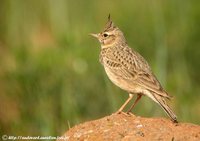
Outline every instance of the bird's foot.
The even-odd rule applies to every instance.
[[[136,116],[131,112],[130,111],[126,112],[127,115],[132,116]]]
[[[120,111],[118,111],[114,113],[114,115],[117,114],[122,114],[126,116],[129,116],[134,114],[130,114],[126,112]]]
[[[124,112],[119,110],[118,111],[113,114],[120,114]]]

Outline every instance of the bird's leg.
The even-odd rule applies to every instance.
[[[117,112],[118,114],[122,112],[122,111],[125,107],[130,101],[133,97],[134,95],[133,94],[129,94],[129,97],[125,102],[119,109]]]
[[[133,104],[127,112],[127,113],[131,112],[131,111],[135,106],[140,99],[141,99],[142,95],[140,93],[139,95],[138,93],[137,98]]]

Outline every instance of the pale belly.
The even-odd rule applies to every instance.
[[[130,83],[131,82],[127,80],[122,78],[118,75],[117,75],[111,71],[109,70],[110,69],[105,67],[105,71],[110,80],[117,86],[124,90],[130,92],[131,90],[132,92],[135,87],[134,85]]]
[[[131,80],[121,78],[121,77],[117,75],[111,71],[110,72],[109,68],[104,67],[106,72],[106,73],[111,81],[116,85],[122,89],[128,92],[128,93],[137,94],[141,94],[146,95],[156,102],[158,101],[156,100],[155,99],[152,95],[151,92],[150,93],[147,89],[140,87],[142,86],[137,85],[136,81],[135,83],[134,80],[135,79],[129,79]]]

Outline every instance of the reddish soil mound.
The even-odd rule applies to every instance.
[[[83,123],[76,126],[70,129],[65,133],[62,137],[69,141],[78,141],[76,140],[83,141],[138,141],[142,140],[149,141],[186,141],[200,141],[200,126],[188,123],[172,123],[170,120],[162,118],[147,118],[137,117],[133,115],[129,115],[122,113],[124,114],[115,114],[96,120]],[[62,139],[58,141],[63,141]]]

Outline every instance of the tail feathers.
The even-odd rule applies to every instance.
[[[177,117],[171,109],[167,104],[164,98],[159,95],[153,94],[154,97],[156,101],[162,108],[172,120],[172,121],[177,123],[178,121],[177,122]]]

